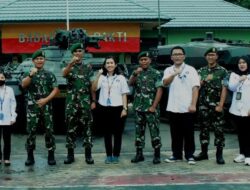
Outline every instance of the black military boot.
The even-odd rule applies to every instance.
[[[72,148],[68,148],[68,153],[67,157],[64,161],[64,164],[70,164],[74,162],[75,161],[74,156],[74,149]]]
[[[216,156],[217,165],[218,164],[222,164],[220,165],[225,164],[225,162],[223,158],[223,148],[221,147],[217,147]]]
[[[154,153],[153,164],[157,164],[161,163],[160,154],[160,148],[155,148]]]
[[[135,157],[130,161],[133,163],[137,163],[145,160],[144,159],[142,148],[137,148]]]
[[[54,156],[54,151],[53,150],[49,150],[48,153],[48,165],[56,165],[56,162]]]
[[[31,149],[30,148],[27,152],[27,160],[25,161],[25,165],[28,166],[34,165],[35,161],[34,159],[33,150]]]
[[[201,146],[201,152],[196,156],[194,156],[194,159],[195,161],[208,160],[208,144],[204,144],[202,145]]]
[[[91,154],[91,149],[92,148],[88,147],[86,148],[85,149],[85,162],[88,164],[94,164],[94,161]]]

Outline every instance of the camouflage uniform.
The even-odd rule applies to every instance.
[[[72,68],[71,72],[66,76],[68,83],[68,90],[66,100],[66,111],[65,109],[66,123],[68,128],[66,140],[66,148],[75,148],[76,146],[75,142],[77,134],[77,129],[79,124],[83,129],[83,137],[84,139],[83,146],[91,148],[93,146],[92,141],[91,126],[92,128],[92,118],[90,106],[90,92],[92,71],[90,65],[86,65],[82,64],[75,64]]]
[[[201,145],[208,144],[210,139],[209,134],[209,127],[212,127],[214,130],[215,138],[214,145],[218,147],[225,147],[225,141],[223,131],[223,126],[225,122],[224,117],[224,112],[215,112],[215,107],[219,104],[222,88],[223,86],[227,86],[227,80],[228,74],[226,69],[218,65],[213,68],[209,68],[208,66],[200,68],[198,72],[201,78],[201,81],[205,81],[204,82],[200,90],[199,109],[199,118],[201,130],[200,135],[200,139]],[[206,81],[205,82],[206,77],[211,73],[213,77],[212,80]]]
[[[135,146],[138,148],[144,148],[145,146],[145,130],[147,122],[150,131],[152,146],[154,148],[160,148],[161,146],[161,139],[159,135],[159,114],[160,116],[159,105],[157,108],[155,113],[148,112],[148,108],[152,106],[156,95],[157,89],[158,88],[162,86],[161,77],[162,79],[161,73],[151,67],[150,66],[147,70],[143,70],[138,76],[134,85],[135,94],[134,97],[133,107],[135,111],[136,121],[136,127]]]
[[[49,150],[53,150],[54,151],[56,147],[55,144],[55,139],[53,135],[53,131],[52,110],[52,104],[53,103],[49,102],[47,104],[40,108],[37,106],[36,101],[42,98],[44,98],[48,96],[54,88],[58,86],[57,83],[55,75],[49,71],[43,70],[45,69],[40,69],[33,77],[30,85],[27,89],[27,128],[28,136],[26,144],[26,149],[29,150],[34,150],[35,148],[36,133],[37,127],[42,123],[45,127],[45,140],[46,146]],[[29,74],[30,73],[25,73],[24,78],[28,76]]]

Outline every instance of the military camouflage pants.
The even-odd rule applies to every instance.
[[[77,130],[79,127],[82,132],[83,142],[83,146],[86,147],[91,147],[93,146],[92,139],[92,135],[91,130],[93,121],[92,120],[91,110],[87,110],[79,108],[74,107],[73,104],[68,104],[66,108],[66,123],[68,128],[67,132],[66,141],[66,147],[69,148],[75,148],[76,146],[75,142],[77,137]]]
[[[209,130],[211,127],[214,131],[215,138],[214,141],[214,145],[218,147],[224,147],[225,145],[225,141],[223,129],[223,126],[225,122],[224,117],[224,113],[222,112],[217,112],[215,111],[215,107],[209,107],[201,106],[199,109],[199,116],[200,130],[201,128],[200,135],[200,141],[201,145],[205,144],[209,144],[210,139]]]
[[[147,123],[150,131],[150,132],[152,147],[155,148],[160,148],[161,146],[161,139],[159,133],[159,112],[152,113],[148,112],[141,112],[135,111],[136,120],[135,133],[135,146],[138,148],[144,148],[145,146],[145,131]]]
[[[36,134],[37,128],[41,125],[45,127],[45,141],[46,147],[50,150],[55,150],[56,146],[55,145],[55,139],[53,134],[53,130],[52,111],[52,106],[48,104],[40,108],[36,105],[28,105],[27,110],[27,127],[28,137],[26,143],[26,149],[29,150],[34,150],[36,147]]]

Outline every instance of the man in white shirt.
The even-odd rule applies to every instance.
[[[184,146],[185,157],[189,164],[195,164],[193,154],[195,150],[194,133],[194,114],[196,111],[196,105],[198,97],[198,94],[200,83],[199,77],[197,71],[193,67],[188,65],[184,63],[185,57],[185,52],[183,48],[179,46],[177,46],[171,49],[171,59],[174,63],[173,66],[166,68],[164,72],[163,80],[163,85],[169,87],[169,94],[167,108],[168,113],[169,111],[170,123],[170,127],[172,142],[172,149],[173,155],[169,158],[164,161],[169,162],[174,162],[178,160],[182,160],[182,156],[183,146]]]

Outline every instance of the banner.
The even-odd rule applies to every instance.
[[[79,23],[71,23],[70,26],[71,29],[78,28],[82,28],[86,30],[89,36],[90,35],[104,36],[104,41],[100,41],[100,49],[96,49],[92,48],[89,49],[90,52],[111,53],[128,52],[135,53],[140,51],[140,25],[137,23],[89,23],[85,24]],[[2,30],[2,53],[32,53],[44,45],[49,45],[50,39],[54,37],[55,31],[58,29],[65,29],[65,24],[61,23],[47,23],[33,24],[25,23],[23,24],[7,24],[3,25]]]

